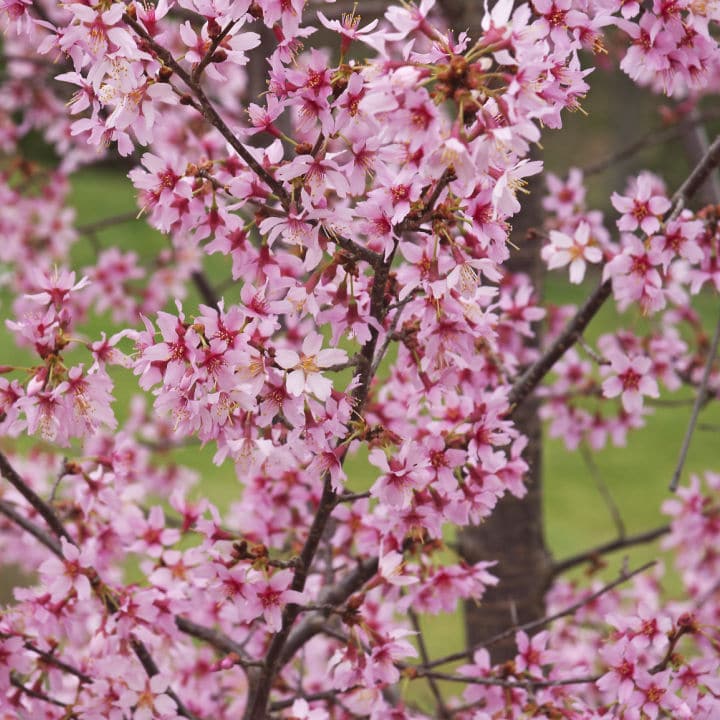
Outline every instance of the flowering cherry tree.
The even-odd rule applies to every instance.
[[[561,718],[570,720],[720,717],[720,474],[684,481],[664,507],[670,524],[556,562],[543,617],[507,628],[445,657],[430,657],[418,615],[452,613],[496,583],[493,557],[471,564],[451,552],[448,532],[486,519],[503,496],[526,493],[526,438],[515,425],[515,413],[535,393],[550,430],[570,448],[625,444],[650,410],[648,400],[690,385],[697,398],[683,457],[702,404],[720,392],[716,355],[720,329],[709,342],[691,301],[701,292],[720,292],[720,205],[699,207],[695,197],[720,160],[720,139],[703,149],[686,181],[674,190],[649,171],[632,178],[610,198],[616,218],[586,207],[583,173],[547,177],[544,226],[526,238],[509,238],[528,178],[543,172],[530,148],[581,104],[594,63],[604,50],[634,82],[683,101],[687,113],[716,88],[720,72],[716,4],[606,0],[500,1],[485,9],[477,33],[450,29],[432,0],[393,6],[371,21],[305,0],[3,1],[0,245],[9,334],[32,360],[0,366],[0,542],[3,555],[33,576],[0,613],[0,717],[56,720],[442,718]],[[103,159],[125,169],[144,221],[167,237],[167,248],[143,265],[132,242],[96,249],[91,266],[77,267],[73,251],[103,226],[79,227],[69,200],[71,174]],[[683,596],[668,600],[653,562],[589,584],[563,579],[563,572],[612,550],[661,538],[677,560]],[[545,309],[529,277],[507,269],[518,242],[537,244],[548,267],[589,288],[580,308]],[[204,496],[203,477],[171,461],[176,450],[194,442],[211,448],[216,464],[233,464],[238,481],[234,502],[218,508]],[[618,329],[588,347],[581,334],[606,301],[652,318],[645,332]],[[359,490],[344,461],[366,450],[375,480]],[[268,90],[257,98],[247,92],[250,57],[263,61]],[[514,637],[517,655],[507,663],[493,660],[493,646]],[[136,384],[137,397],[113,397],[122,373]],[[231,283],[207,273],[208,256],[219,256]],[[42,143],[58,161],[37,163],[26,152]],[[87,321],[100,316],[106,331],[89,335]],[[533,342],[544,318],[545,340]],[[129,557],[138,568],[128,582]]]

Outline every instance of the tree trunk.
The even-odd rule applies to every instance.
[[[493,559],[499,563],[492,571],[499,577],[500,583],[487,591],[481,604],[467,603],[465,609],[466,637],[469,646],[475,646],[487,638],[516,624],[544,616],[544,595],[549,575],[550,557],[545,544],[543,527],[541,467],[542,453],[542,430],[538,412],[538,402],[530,396],[515,414],[516,426],[530,440],[523,456],[530,467],[526,480],[528,492],[522,500],[508,495],[500,501],[490,517],[480,526],[466,528],[461,532],[458,543],[462,556],[469,562]],[[539,197],[542,188],[535,175],[528,186],[531,194],[524,198],[523,208],[513,224],[513,241],[521,250],[511,250],[511,257],[506,267],[510,273],[527,273],[538,293],[542,285],[543,266],[540,256],[540,241],[527,231],[541,224],[541,211]],[[441,4],[449,26],[456,32],[468,29],[472,37],[478,37],[484,9],[480,1],[442,0]],[[514,637],[491,648],[493,661],[501,662],[513,657],[516,651]],[[532,345],[539,347],[540,335],[536,334]]]
[[[479,526],[466,528],[460,533],[459,543],[460,553],[469,562],[494,559],[499,563],[492,571],[500,580],[497,586],[487,590],[481,604],[467,603],[465,608],[466,634],[469,646],[475,646],[487,638],[513,625],[537,619],[545,614],[544,601],[551,561],[544,537],[542,503],[542,428],[538,412],[539,402],[531,395],[520,406],[514,416],[516,426],[529,440],[523,456],[529,467],[526,479],[528,493],[521,500],[508,494],[500,501],[489,518]],[[540,257],[540,240],[527,230],[539,224],[540,216],[539,198],[540,192],[539,182],[530,182],[531,192],[514,224],[513,241],[521,250],[514,251],[506,265],[508,272],[528,274],[538,293],[542,286],[542,263]],[[502,662],[514,656],[516,651],[513,637],[491,648],[494,662]],[[538,347],[541,341],[538,327],[532,344]]]

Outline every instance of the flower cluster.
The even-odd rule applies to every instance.
[[[599,211],[587,209],[583,173],[548,177],[547,235],[512,232],[526,187],[544,166],[530,154],[545,128],[559,128],[589,90],[583,50],[602,51],[605,27],[616,26],[631,39],[620,65],[635,80],[675,93],[708,88],[719,60],[710,5],[571,0],[499,1],[486,11],[474,35],[447,29],[433,0],[391,7],[369,23],[297,0],[160,0],[156,3],[9,1],[0,4],[5,22],[0,104],[1,283],[15,296],[5,327],[18,351],[0,366],[0,428],[6,440],[29,434],[42,442],[25,455],[0,444],[0,548],[32,577],[0,615],[0,716],[58,720],[328,718],[595,718],[715,718],[720,711],[716,678],[718,633],[717,476],[707,475],[707,493],[696,479],[665,507],[674,520],[662,533],[682,563],[683,601],[667,601],[655,579],[626,571],[610,585],[555,582],[548,597],[550,617],[516,631],[516,656],[496,663],[492,643],[437,660],[429,657],[418,614],[455,613],[460,601],[479,602],[498,581],[495,557],[469,562],[448,539],[455,530],[485,520],[505,496],[525,497],[529,441],[516,423],[518,410],[535,390],[550,430],[570,447],[623,444],[663,392],[690,386],[709,399],[720,391],[720,377],[691,299],[704,288],[720,291],[718,207],[692,212],[687,185],[672,197],[659,177],[643,171],[609,199],[619,216],[612,232]],[[140,211],[79,226],[70,207],[70,173],[98,161],[122,167]],[[513,270],[517,244],[538,243],[549,269],[567,268],[573,285],[600,273],[603,281],[584,309],[543,307],[532,277]],[[581,331],[609,296],[621,313],[636,306],[652,323],[585,341]],[[178,464],[207,445],[216,465],[231,464],[237,477],[221,503],[209,502],[209,480]],[[409,700],[396,689],[416,680],[429,683],[436,707]],[[48,162],[28,161],[23,152],[42,137]],[[305,46],[322,25],[329,47]],[[257,92],[257,59],[269,75]],[[459,685],[451,694],[437,688],[443,678]],[[547,327],[545,346],[537,342],[539,323]],[[353,470],[367,456],[365,479]]]

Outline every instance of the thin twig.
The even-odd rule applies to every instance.
[[[446,673],[435,671],[426,671],[419,669],[413,679],[430,678],[451,682],[508,688],[514,688],[531,690],[552,687],[595,683],[600,677],[599,675],[559,679],[537,680],[530,678],[526,680],[510,680],[501,678],[485,677],[476,677]]]
[[[430,661],[429,656],[418,617],[413,608],[408,608],[408,616],[416,633],[416,637],[420,655],[423,665],[427,665]],[[426,678],[431,691],[435,699],[436,707],[440,717],[445,718],[449,717],[448,710],[436,681],[436,677],[431,671],[422,676]]]
[[[80,225],[76,227],[76,233],[83,235],[94,234],[98,232],[120,224],[137,221],[137,212],[126,212],[90,223]]]
[[[14,672],[10,672],[10,684],[28,696],[67,710],[68,708],[68,704],[51,697],[41,691],[28,687],[22,683]],[[71,712],[62,716],[65,718],[78,718],[77,714]]]
[[[669,533],[671,529],[670,525],[666,524],[645,532],[620,538],[610,541],[573,555],[554,563],[551,570],[551,578],[587,562],[593,562],[602,556],[623,549],[652,542]]]
[[[448,655],[433,661],[426,666],[428,669],[467,658],[472,656],[477,649],[492,645],[521,631],[527,632],[540,629],[559,619],[573,614],[578,610],[637,575],[656,565],[658,561],[651,561],[628,573],[623,570],[615,580],[605,585],[597,591],[560,611],[542,618],[509,628],[463,651]]]
[[[269,705],[269,711],[276,712],[285,709],[290,708],[299,697],[309,702],[323,700],[339,702],[338,697],[341,691],[335,690],[329,691],[322,691],[311,693],[298,693],[291,698],[286,700],[278,701],[274,702]],[[365,687],[360,685],[355,685],[343,690],[342,693],[346,694]]]
[[[129,26],[145,41],[147,45],[165,65],[173,71],[194,94],[196,102],[195,107],[211,125],[217,129],[243,160],[263,182],[269,186],[287,210],[290,205],[290,195],[281,183],[260,163],[240,141],[221,117],[197,81],[180,65],[171,52],[157,42],[145,29],[139,22],[125,13],[122,20]]]
[[[581,442],[580,449],[580,453],[597,488],[604,500],[615,526],[619,540],[623,540],[626,535],[626,528],[619,508],[601,474],[586,444]]]
[[[627,145],[619,150],[602,159],[584,166],[580,168],[585,176],[596,174],[604,171],[616,163],[623,161],[645,148],[656,144],[660,144],[683,135],[691,128],[706,121],[718,118],[718,112],[711,112],[688,118],[673,126],[657,128]]]
[[[685,206],[688,200],[699,190],[715,168],[720,164],[720,136],[718,136],[709,148],[707,152],[674,194],[672,198],[672,210],[668,220],[672,220],[676,218]]]
[[[684,438],[677,465],[672,477],[669,487],[670,492],[675,492],[678,486],[679,482],[687,456],[694,431],[696,427],[700,411],[704,402],[712,369],[720,342],[720,316],[717,323],[701,381],[698,388],[689,423]]]
[[[28,486],[10,463],[4,454],[0,451],[0,474],[7,479],[45,520],[57,537],[63,539],[77,547],[77,544],[67,531],[62,522],[52,508]],[[120,607],[118,599],[102,582],[97,575],[89,577],[93,591],[108,613],[113,614],[117,613]],[[148,649],[143,642],[131,636],[130,645],[149,678],[159,674],[159,669]],[[191,720],[198,720],[197,716],[186,708],[172,688],[168,688],[166,692],[175,702],[177,706],[177,713]],[[49,544],[42,539],[42,532],[33,532],[28,525],[29,521],[23,519],[18,524],[40,540],[59,557],[64,558],[60,546]]]
[[[25,499],[43,518],[55,535],[59,538],[63,538],[74,545],[75,543],[50,505],[48,504],[29,487],[11,464],[6,456],[0,451],[0,473]]]
[[[237,656],[237,663],[243,667],[262,666],[263,663],[259,661],[253,661],[247,654],[242,646],[223,633],[214,629],[198,624],[182,616],[175,617],[175,623],[180,631],[205,642],[218,650],[227,654],[231,654]]]
[[[0,500],[0,512],[17,525],[34,537],[58,557],[62,557],[61,547],[59,543],[45,531],[34,523],[16,511],[15,507],[11,504],[3,500]]]
[[[82,671],[56,657],[53,653],[43,650],[28,640],[24,644],[25,649],[38,655],[42,661],[78,678],[81,682],[89,684],[93,682],[93,678]],[[13,637],[17,637],[7,633],[1,633],[0,637],[6,638]]]
[[[204,56],[194,69],[192,73],[192,78],[194,82],[198,82],[205,68],[213,61],[213,57],[215,52],[232,29],[237,24],[237,20],[231,20],[226,26],[212,41]]]
[[[611,294],[612,288],[612,283],[610,278],[601,284],[586,300],[582,306],[560,334],[543,354],[513,385],[507,399],[513,413],[518,407],[537,386],[563,355],[578,341],[585,329]]]

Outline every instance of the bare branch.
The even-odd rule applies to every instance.
[[[237,23],[237,19],[229,22],[226,26],[212,41],[204,56],[194,69],[191,77],[195,83],[199,82],[201,76],[205,68],[213,61],[213,57],[217,49],[228,34]]]
[[[529,678],[525,680],[509,680],[501,678],[487,677],[473,677],[433,671],[425,671],[420,668],[414,678],[432,678],[443,681],[464,683],[470,685],[496,686],[506,688],[516,688],[530,690],[552,687],[595,683],[601,676],[586,676],[580,677],[542,680]]]
[[[176,61],[172,54],[152,37],[139,22],[125,13],[123,17],[124,22],[134,30],[165,65],[173,71],[194,94],[196,102],[196,108],[210,124],[216,128],[244,161],[255,173],[258,177],[268,185],[286,208],[290,206],[290,197],[287,191],[280,182],[273,177],[254,157],[227,125],[208,98],[197,81]]]
[[[31,697],[64,709],[68,709],[68,704],[51,697],[41,691],[28,687],[22,683],[14,672],[11,672],[10,677],[10,684],[29,697]],[[78,716],[74,713],[71,712],[63,717],[76,719]]]
[[[252,660],[247,654],[242,646],[223,633],[221,632],[196,623],[182,616],[175,617],[175,623],[180,631],[205,642],[218,650],[227,654],[231,654],[237,656],[237,663],[243,667],[258,666],[262,666],[262,662]]]
[[[0,512],[17,525],[34,537],[58,557],[62,557],[61,546],[52,536],[34,523],[16,511],[15,507],[11,504],[3,500],[0,500]]]
[[[611,294],[612,286],[611,280],[607,279],[589,297],[561,333],[537,361],[514,383],[508,397],[511,408],[511,414],[528,397],[557,362],[581,337],[585,329]]]
[[[673,208],[669,218],[671,220],[678,216],[690,198],[699,190],[715,168],[720,164],[720,136],[718,136],[709,148],[707,152],[702,158],[687,178],[681,185],[672,197]]]
[[[614,540],[597,546],[568,557],[553,564],[551,575],[554,577],[587,562],[593,562],[602,556],[623,549],[652,542],[669,533],[671,529],[670,525],[666,524],[645,532],[618,538]]]
[[[446,718],[450,717],[436,679],[448,679],[446,678],[438,678],[435,673],[429,671],[426,673],[422,673],[421,676],[427,679],[431,691],[435,700],[438,713],[440,718]],[[408,615],[415,631],[420,655],[423,665],[428,665],[430,661],[429,656],[421,628],[418,616],[412,608],[408,608]]]
[[[76,226],[76,233],[83,235],[94,234],[98,232],[120,224],[132,222],[138,220],[137,212],[127,212],[82,225]]]
[[[527,632],[540,629],[559,619],[573,614],[578,610],[637,575],[656,565],[658,561],[651,561],[630,572],[622,571],[618,578],[586,597],[558,612],[523,624],[508,628],[466,650],[455,653],[433,661],[425,667],[428,669],[442,665],[471,657],[476,650],[496,643],[521,631]]]
[[[0,472],[23,496],[30,504],[46,521],[57,537],[66,539],[70,543],[77,546],[52,508],[27,485],[10,463],[4,454],[0,451]],[[118,612],[120,605],[115,595],[102,582],[97,575],[89,577],[91,586],[95,594],[110,614],[114,614]],[[130,644],[135,654],[149,677],[159,674],[159,669],[146,646],[143,642],[131,637]],[[166,692],[175,701],[179,714],[191,720],[198,720],[197,716],[188,710],[171,687]],[[63,557],[60,546],[53,547],[41,538],[42,532],[35,532],[28,526],[29,521],[22,521],[19,525],[30,532],[57,555]]]
[[[580,448],[581,455],[607,507],[616,529],[619,539],[624,539],[626,535],[626,528],[619,508],[602,477],[593,457],[585,443],[581,443]]]
[[[661,144],[682,136],[690,129],[707,121],[717,119],[718,112],[709,112],[700,115],[687,117],[677,124],[670,127],[661,127],[651,131],[640,138],[628,144],[619,150],[602,159],[584,166],[581,170],[585,176],[596,174],[604,171],[619,162],[624,161],[644,149],[653,145]]]
[[[689,423],[683,441],[678,461],[669,486],[670,492],[675,492],[677,488],[687,456],[692,438],[696,427],[700,412],[706,397],[709,380],[720,342],[720,317],[719,317],[706,361],[702,378],[695,398]],[[718,157],[720,160],[720,137],[716,142],[718,146]]]
[[[42,661],[78,678],[82,682],[88,684],[93,682],[93,678],[69,664],[56,657],[53,653],[43,650],[28,640],[24,642],[24,648],[40,657]],[[13,635],[12,633],[0,633],[0,638],[5,639],[22,636]]]
[[[29,487],[17,472],[4,454],[0,451],[0,473],[25,499],[43,518],[55,535],[59,538],[65,538],[69,543],[76,544],[68,533],[62,523],[53,509]],[[34,533],[34,537],[39,537]]]

